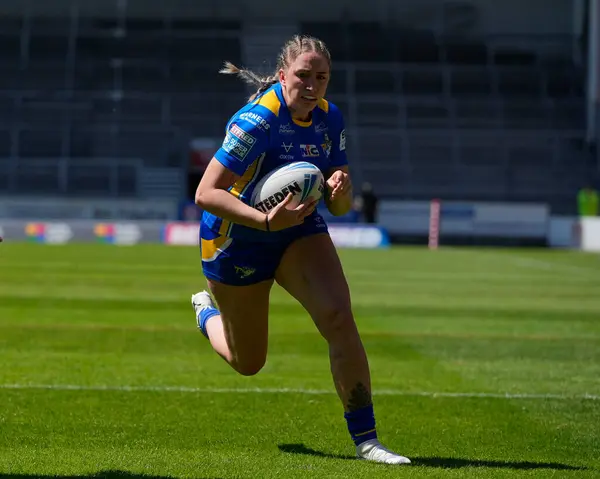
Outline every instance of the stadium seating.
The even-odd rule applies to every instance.
[[[460,38],[369,22],[302,22],[297,29],[326,40],[334,58],[330,95],[345,114],[352,165],[358,181],[370,180],[380,196],[421,199],[432,198],[547,201],[557,212],[572,209],[574,192],[595,170],[591,154],[584,146],[584,69],[570,60],[572,37],[522,38],[517,42],[504,38]],[[77,195],[94,193],[142,195],[134,176],[162,177],[151,172],[169,168],[181,172],[185,167],[188,142],[194,137],[221,138],[226,120],[249,93],[241,81],[216,73],[225,59],[244,65],[244,24],[240,21],[126,19],[124,24],[111,19],[80,18],[76,36],[70,37],[69,18],[32,18],[29,39],[22,45],[21,19],[0,18],[0,156],[11,161],[10,180],[0,182],[0,192],[19,193],[48,192]],[[136,167],[98,166],[101,158],[132,159]],[[177,196],[178,185],[169,183],[160,191]],[[28,160],[42,166],[34,171],[26,167]],[[107,180],[112,175],[118,177],[119,187]]]

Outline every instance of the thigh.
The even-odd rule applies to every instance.
[[[274,280],[269,280],[246,286],[232,286],[208,279],[208,286],[217,303],[220,312],[227,345],[238,368],[247,374],[254,374],[262,368],[266,360],[268,345],[268,315],[270,291]]]
[[[345,328],[353,322],[349,289],[337,251],[329,235],[325,234],[316,234],[297,239],[287,248],[283,255],[276,273],[276,281],[295,298],[299,301],[311,316],[322,335],[328,340],[338,330]]]

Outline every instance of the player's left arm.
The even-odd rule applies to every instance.
[[[335,216],[342,216],[346,214],[351,210],[353,202],[353,192],[352,183],[349,171],[348,165],[330,168],[328,172],[326,183],[326,188],[325,203],[330,213]]]
[[[351,210],[353,202],[352,182],[350,175],[346,153],[346,133],[344,123],[341,112],[335,105],[330,103],[329,118],[329,123],[332,140],[331,151],[329,159],[329,168],[326,175],[326,182],[325,203],[330,213],[335,216],[342,216],[346,214]]]

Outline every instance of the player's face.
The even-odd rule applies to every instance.
[[[315,52],[308,52],[300,55],[289,66],[289,68],[280,71],[280,80],[288,106],[292,111],[292,117],[300,119],[307,119],[310,113],[316,106],[319,100],[325,96],[326,91],[329,80],[330,72],[328,61],[323,55]]]

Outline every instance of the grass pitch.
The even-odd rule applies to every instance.
[[[354,452],[330,377],[326,345],[301,307],[276,286],[272,294],[269,361],[256,377],[239,377],[216,355],[196,328],[188,297],[205,286],[196,249],[149,245],[130,247],[103,245],[50,246],[6,243],[0,247],[0,479],[42,477],[194,478],[473,477],[600,477],[600,257],[572,252],[460,248],[430,252],[417,246],[374,251],[341,250],[342,259],[351,287],[357,321],[370,359],[379,436],[385,445],[413,459],[411,467],[384,466],[353,460]]]

